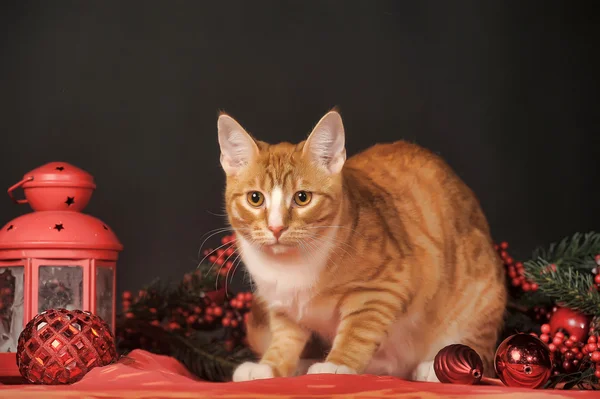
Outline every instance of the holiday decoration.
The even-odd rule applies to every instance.
[[[107,324],[101,318],[86,311],[59,309],[52,309],[40,313],[29,322],[19,337],[17,353],[17,365],[22,376],[32,383],[43,384],[68,384],[78,381],[90,370],[95,367],[107,365],[117,360],[117,355],[113,336]]]
[[[239,269],[239,257],[233,245],[236,237],[227,235],[221,239],[221,244],[215,249],[209,249],[205,251],[197,269],[184,275],[180,283],[172,287],[166,286],[157,281],[135,294],[127,291],[122,294],[123,313],[118,321],[118,349],[123,352],[138,348],[162,354],[174,356],[200,378],[211,381],[225,381],[230,380],[234,368],[239,362],[257,359],[245,345],[245,324],[252,302],[253,296],[251,292],[232,293],[228,288],[234,272]]]
[[[549,321],[550,329],[550,334],[555,334],[560,330],[568,334],[574,341],[583,341],[587,339],[591,317],[567,308],[557,308],[552,314]]]
[[[600,251],[600,234],[594,232],[583,235],[578,233],[571,237],[566,238],[557,244],[552,244],[547,251],[541,248],[534,251],[532,260],[525,262],[525,272],[527,276],[538,284],[542,294],[564,307],[592,316],[600,316],[600,295],[595,287],[593,270],[597,267],[595,257]]]
[[[515,387],[538,388],[543,386],[548,380],[552,372],[552,357],[549,349],[541,340],[528,334],[516,334],[504,340],[498,348],[495,355],[495,369],[501,381],[508,386]]]
[[[505,242],[497,245],[496,249],[505,266],[509,291],[509,302],[502,339],[517,332],[526,332],[536,335],[546,344],[553,355],[554,365],[552,376],[545,387],[592,389],[600,388],[600,373],[596,373],[596,367],[587,348],[586,338],[596,340],[600,330],[600,296],[596,282],[600,260],[600,233],[590,232],[585,234],[577,233],[545,248],[539,248],[534,251],[530,260],[523,262],[515,261],[509,253],[509,245]],[[529,286],[518,283],[513,278],[529,283]],[[549,321],[554,317],[552,327]]]
[[[500,337],[498,355],[504,354],[504,363],[496,364],[504,381],[481,376],[480,383],[509,385],[567,389],[600,389],[600,353],[598,341],[600,330],[600,299],[596,284],[600,259],[600,234],[576,234],[544,249],[535,250],[530,261],[519,261],[512,256],[507,241],[494,246],[505,266],[509,296],[505,328]],[[234,245],[235,235],[224,236],[217,248],[204,251],[198,269],[184,275],[180,283],[170,288],[157,281],[135,294],[128,292],[122,293],[123,311],[118,320],[118,349],[123,352],[138,348],[175,357],[200,378],[211,381],[227,381],[236,366],[242,362],[256,360],[246,344],[245,328],[252,300],[251,292],[232,292],[230,285],[233,275],[242,268],[239,254]],[[441,381],[457,383],[475,383],[479,368],[478,355],[467,348],[451,346],[442,350],[437,358],[436,374]],[[582,314],[589,323],[588,333],[580,339],[581,323],[577,333],[569,328],[569,320],[581,320]],[[540,356],[532,356],[528,364],[519,364],[507,357],[509,347],[515,349],[511,353],[527,360],[525,352],[516,350],[522,347]],[[551,332],[550,321],[556,313],[553,325],[567,313],[559,309],[567,309],[577,316],[564,318],[566,323],[558,322],[555,333]],[[517,343],[525,341],[533,345],[508,345],[507,342]],[[548,366],[548,359],[552,359],[553,368]]]
[[[446,383],[472,385],[480,382],[483,375],[483,364],[481,358],[474,350],[467,346],[459,344],[453,344],[446,347],[439,351],[434,360],[434,371],[440,382]]]
[[[20,182],[9,188],[8,193],[14,199],[13,192],[21,186],[26,199],[14,200],[20,204],[28,203],[34,211],[16,218],[0,229],[0,336],[0,376],[18,376],[18,370],[15,365],[15,355],[19,335],[28,320],[38,313],[51,308],[81,309],[90,311],[100,316],[114,329],[116,308],[115,287],[115,269],[119,251],[123,248],[115,235],[105,223],[91,216],[81,213],[89,201],[96,186],[93,177],[86,172],[67,163],[54,162],[42,166],[26,174]]]

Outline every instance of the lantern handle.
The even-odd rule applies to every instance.
[[[28,199],[15,199],[13,196],[12,191],[13,191],[20,187],[24,184],[34,179],[32,175],[23,179],[19,182],[14,185],[7,190],[9,196],[15,203],[20,204],[24,204],[28,203]]]

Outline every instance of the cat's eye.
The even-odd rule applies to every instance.
[[[312,198],[312,193],[305,191],[299,191],[294,194],[294,202],[299,206],[305,206],[309,204]]]
[[[249,204],[255,207],[260,207],[264,202],[264,198],[263,194],[257,191],[252,191],[247,194],[247,200]]]

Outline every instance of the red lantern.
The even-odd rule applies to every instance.
[[[48,309],[59,308],[86,310],[97,315],[107,322],[114,333],[116,305],[116,263],[119,253],[123,248],[116,236],[106,224],[94,217],[81,213],[89,201],[96,186],[93,177],[85,171],[66,163],[52,162],[27,173],[22,180],[7,190],[10,196],[18,204],[28,203],[34,211],[16,218],[5,225],[0,232],[0,376],[19,376],[15,355],[19,336],[25,325],[37,314]],[[21,186],[26,199],[15,200],[12,192]]]

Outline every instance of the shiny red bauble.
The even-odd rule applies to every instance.
[[[506,385],[511,387],[534,388],[540,388],[547,382],[551,375],[553,365],[551,352],[546,344],[536,337],[529,334],[522,333],[513,335],[505,339],[498,348],[495,355],[495,370],[500,380]]]
[[[467,346],[459,344],[453,344],[446,347],[439,351],[434,360],[434,371],[440,382],[445,383],[471,385],[479,383],[483,375],[483,363],[476,351]]]
[[[563,330],[565,334],[566,334],[573,339],[580,342],[585,342],[588,335],[591,318],[583,314],[568,308],[558,308],[552,315],[549,321],[550,329],[550,334],[553,335],[560,330]]]
[[[17,352],[17,365],[22,376],[30,382],[37,384],[69,384],[80,380],[87,372],[95,367],[107,365],[117,360],[117,355],[114,338],[109,327],[101,318],[86,311],[59,309],[52,309],[41,313],[34,317],[26,326],[19,337]]]

